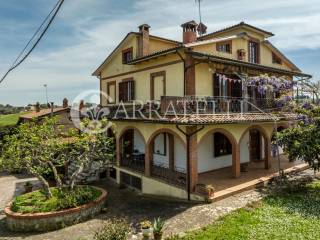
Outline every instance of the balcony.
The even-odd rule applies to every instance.
[[[126,155],[121,157],[120,166],[123,167],[127,168],[136,172],[143,173],[144,173],[145,169],[145,155],[143,154],[135,154],[133,153],[132,155],[126,154]]]
[[[279,105],[274,99],[270,98],[245,98],[223,97],[211,97],[189,96],[180,97],[174,96],[162,96],[160,104],[161,113],[169,115],[174,114],[180,115],[181,114],[212,114],[247,113],[255,113],[268,112],[275,111],[280,109]]]

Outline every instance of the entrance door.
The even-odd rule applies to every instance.
[[[261,161],[261,135],[259,131],[257,130],[250,130],[250,160],[255,162],[257,161]]]

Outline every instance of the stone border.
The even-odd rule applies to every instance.
[[[103,206],[107,197],[107,191],[98,187],[90,186],[101,191],[101,196],[95,200],[87,204],[74,208],[64,210],[56,212],[36,213],[28,213],[26,214],[14,212],[11,210],[12,202],[10,202],[4,210],[4,212],[6,215],[6,222],[7,226],[11,231],[22,232],[29,232],[33,231],[40,232],[55,230],[71,225],[81,222],[88,219],[101,212]]]

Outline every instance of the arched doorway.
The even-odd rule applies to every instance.
[[[271,140],[265,130],[260,126],[251,126],[244,132],[240,139],[239,143],[241,152],[240,153],[240,161],[243,162],[254,163],[265,162],[264,167],[268,170],[270,167],[271,161],[270,157],[271,151]]]
[[[231,133],[224,129],[215,129],[205,134],[201,139],[198,144],[198,174],[202,174],[217,170],[226,168],[231,167],[230,176],[235,177],[240,177],[240,164],[238,154],[237,143],[234,137]]]
[[[120,166],[122,167],[126,167],[132,170],[140,172],[144,172],[145,170],[145,141],[140,131],[135,128],[126,128],[122,133],[119,138],[119,150],[118,150],[120,155],[119,158]]]
[[[167,182],[174,185],[181,186],[185,186],[186,182],[186,149],[185,144],[181,138],[177,134],[171,130],[167,129],[163,129],[154,133],[150,138],[147,145],[148,147],[150,167],[150,175],[153,177],[158,178]]]

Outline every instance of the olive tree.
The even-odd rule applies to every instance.
[[[86,167],[90,167],[93,162],[100,162],[106,164],[114,159],[114,141],[103,132],[92,135],[93,134],[70,130],[67,134],[61,127],[57,127],[58,118],[46,118],[41,123],[33,121],[21,124],[17,129],[15,134],[6,137],[2,149],[2,156],[0,160],[0,169],[9,171],[25,170],[39,179],[48,198],[52,197],[48,181],[48,175],[53,174],[57,188],[68,187],[72,190],[76,182],[77,177]],[[72,174],[71,178],[67,181],[63,181],[57,170],[57,166],[66,166],[72,162],[79,168]]]

